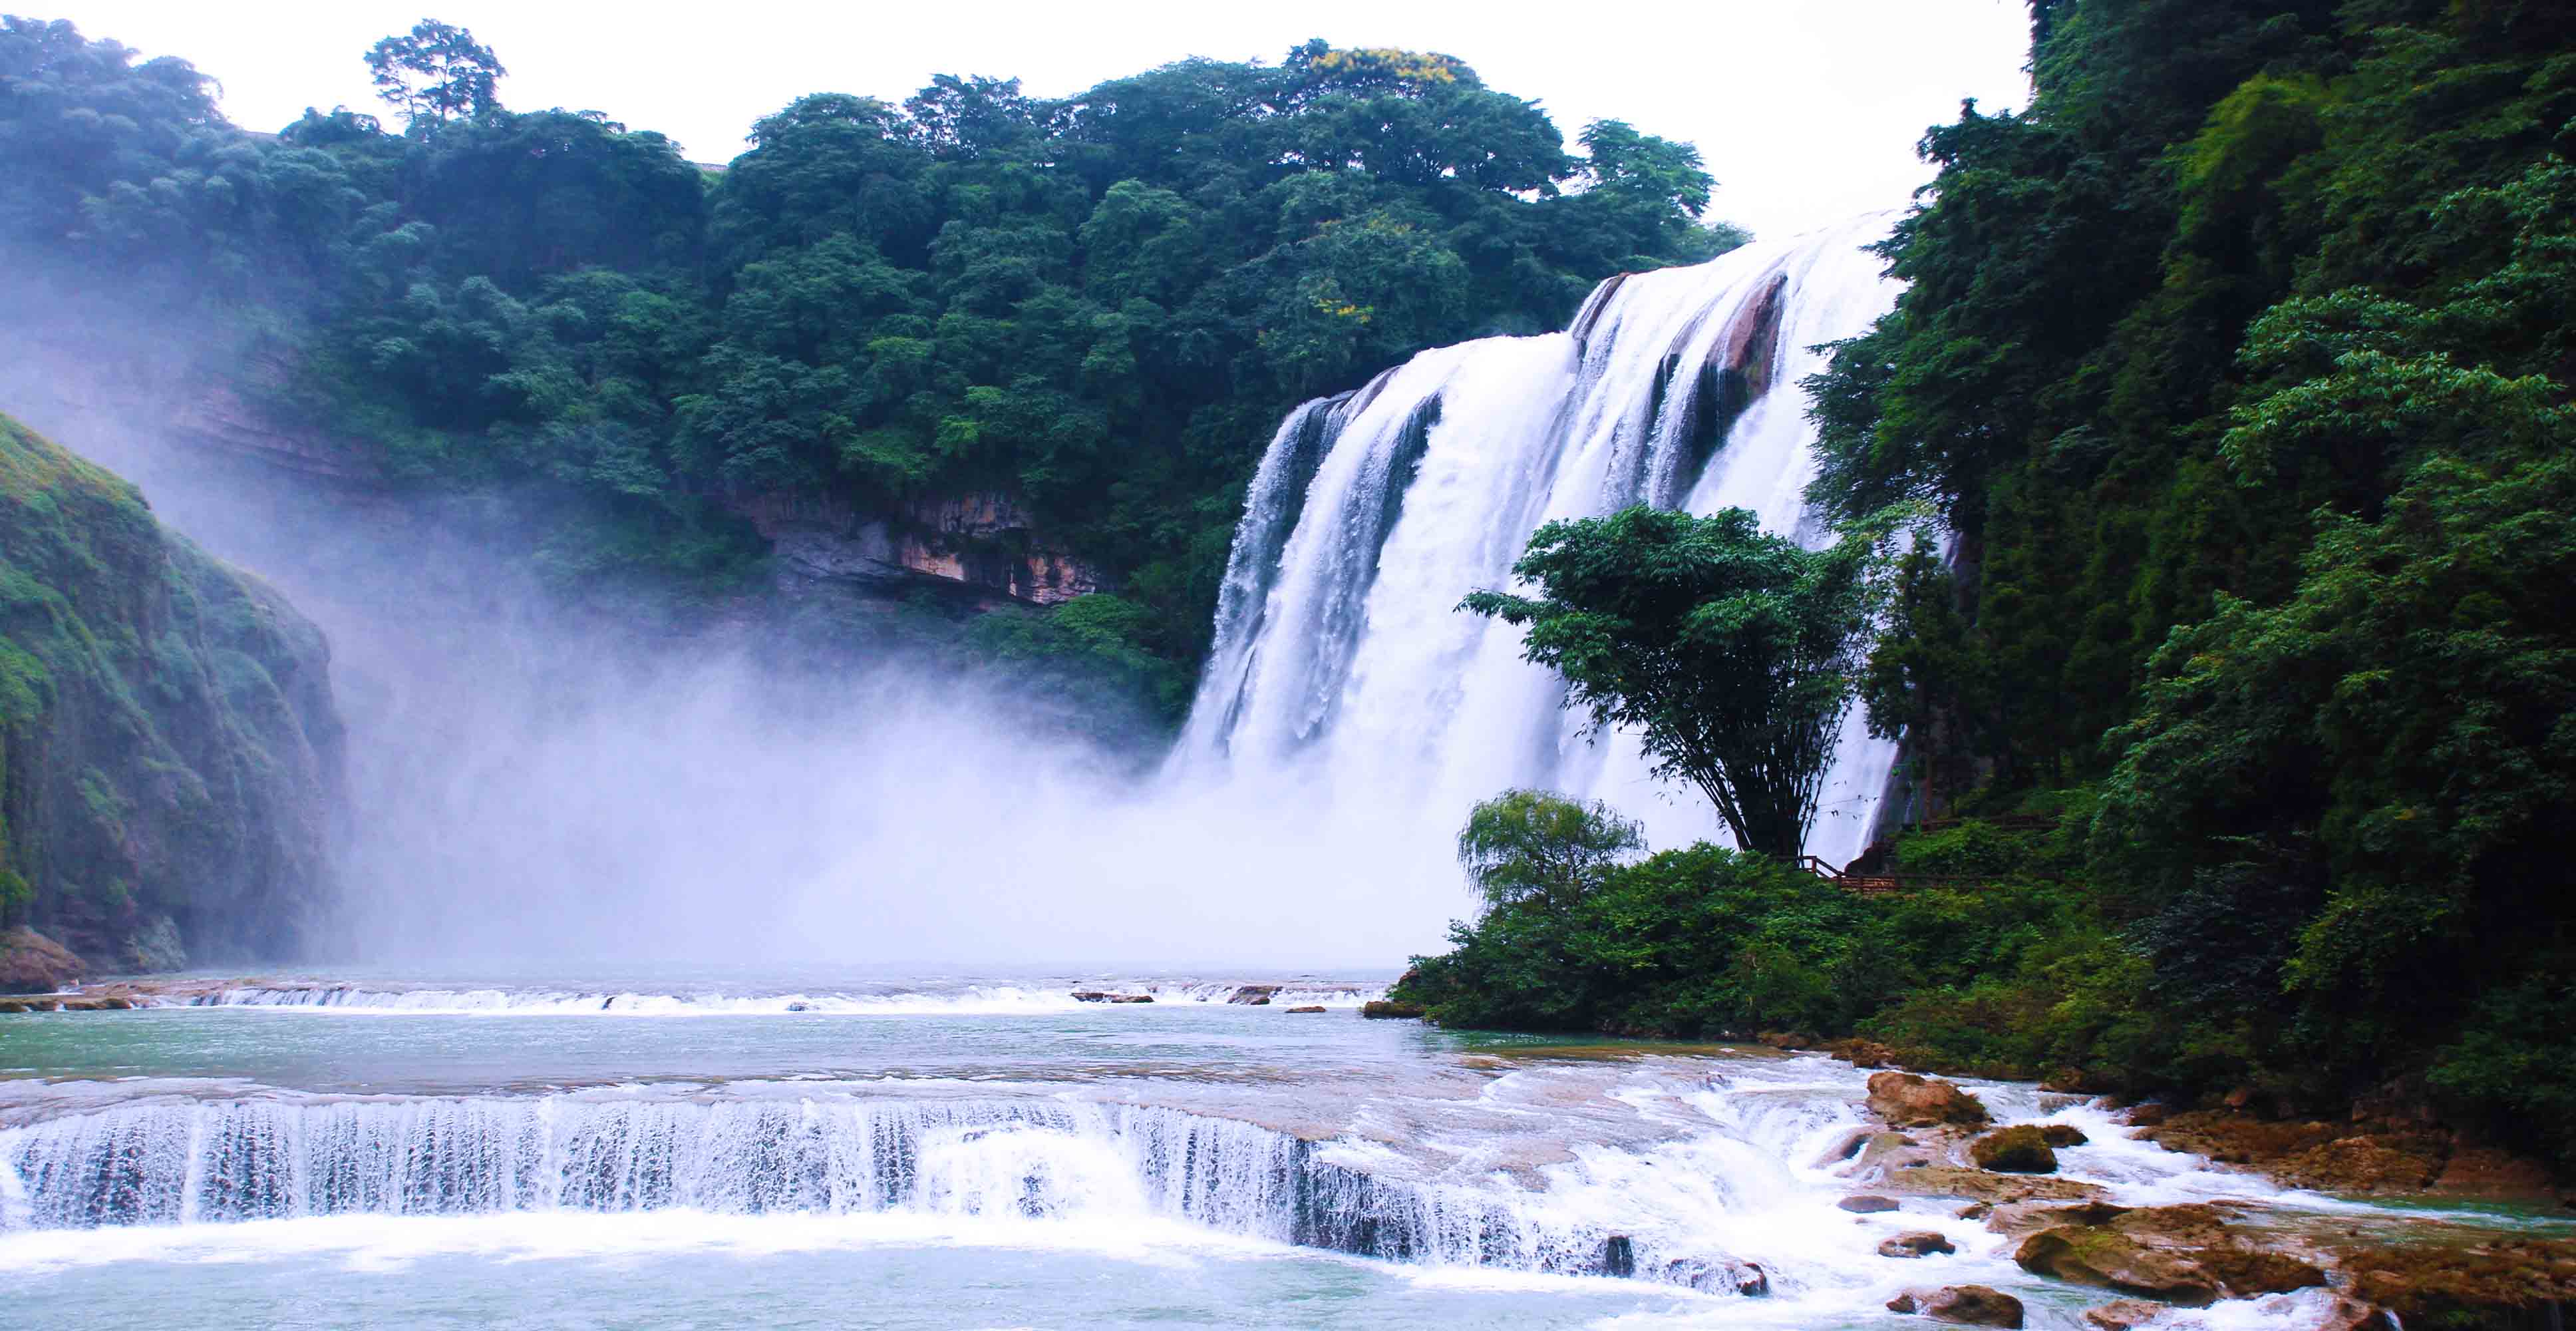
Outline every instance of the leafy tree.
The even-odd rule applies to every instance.
[[[729,586],[759,554],[740,514],[776,504],[906,524],[917,501],[991,495],[1024,512],[1152,621],[1132,638],[1163,670],[1138,674],[1107,653],[1044,653],[1154,688],[1197,664],[1244,484],[1275,421],[1304,396],[1347,389],[1427,346],[1485,333],[1560,327],[1589,287],[1616,270],[1704,258],[1720,238],[1692,215],[1709,186],[1689,147],[1632,135],[1577,158],[1544,112],[1448,56],[1303,44],[1278,63],[1187,60],[1059,99],[1032,98],[1012,80],[938,75],[908,100],[819,91],[758,120],[746,150],[720,171],[689,164],[667,138],[590,111],[501,109],[498,62],[465,31],[428,21],[369,56],[414,132],[398,135],[348,110],[311,111],[272,140],[223,123],[204,75],[56,25],[13,19],[0,26],[0,233],[49,262],[0,268],[11,284],[77,274],[28,299],[125,322],[140,304],[174,307],[220,334],[187,353],[193,377],[233,384],[282,426],[348,440],[390,478],[421,487],[505,487],[532,505],[532,556],[560,578],[659,576]],[[1022,634],[977,637],[948,615],[906,620],[988,654],[1020,652]]]
[[[458,118],[478,118],[500,109],[496,82],[508,73],[491,50],[475,41],[469,30],[426,18],[405,34],[381,38],[368,52],[365,59],[380,97],[403,112],[409,124],[435,123]]]
[[[1762,530],[1750,510],[1730,509],[1706,518],[1640,506],[1602,518],[1546,524],[1513,571],[1536,586],[1538,596],[1479,590],[1461,607],[1526,627],[1525,658],[1557,670],[1569,682],[1568,706],[1588,709],[1596,727],[1633,726],[1661,774],[1681,775],[1706,793],[1742,846],[1783,859],[1797,858],[1814,815],[1819,787],[1857,683],[1872,615],[1872,542],[1859,536],[1818,552]]]
[[[1476,805],[1457,837],[1457,857],[1490,911],[1532,900],[1552,911],[1562,912],[1596,886],[1623,855],[1644,848],[1641,824],[1621,817],[1606,804],[1574,801],[1547,792],[1512,789]]]
[[[1932,534],[1918,531],[1909,550],[1895,562],[1889,582],[1884,618],[1869,654],[1858,689],[1873,736],[1908,740],[1929,809],[1967,792],[1974,782],[1978,761],[2005,758],[1997,732],[2001,701],[1992,691],[1993,666],[1961,601],[1961,588]]]

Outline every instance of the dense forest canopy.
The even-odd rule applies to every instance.
[[[0,239],[131,314],[180,310],[228,329],[258,403],[279,417],[352,442],[389,478],[420,484],[537,486],[559,495],[544,565],[572,582],[624,574],[721,581],[761,554],[732,500],[779,493],[881,511],[916,497],[1003,492],[1115,582],[1119,604],[1091,606],[1047,641],[1146,665],[1172,708],[1203,644],[1242,485],[1278,416],[1301,398],[1349,387],[1424,347],[1476,335],[1560,327],[1589,286],[1615,271],[1710,258],[1742,237],[1698,220],[1713,187],[1695,149],[1605,121],[1584,128],[1576,154],[1537,103],[1491,88],[1453,57],[1303,44],[1275,64],[1192,59],[1049,100],[1007,79],[941,76],[900,104],[842,92],[801,96],[753,126],[748,149],[722,170],[692,164],[670,140],[591,111],[503,109],[495,53],[435,21],[379,43],[366,59],[405,122],[399,132],[350,109],[310,112],[272,137],[226,124],[204,73],[51,23],[10,17],[0,29]]]
[[[2559,841],[2576,806],[2576,528],[2570,518],[2576,447],[2576,11],[2522,0],[2040,0],[2034,6],[2036,100],[2025,115],[1965,113],[1923,140],[1941,175],[1882,251],[1909,286],[1897,309],[1815,381],[1826,450],[1815,499],[1846,520],[1904,501],[1935,506],[1957,534],[1956,560],[1912,559],[1869,686],[1872,705],[1908,727],[1926,775],[1989,813],[2021,799],[2091,810],[2079,892],[2058,895],[2111,941],[2084,968],[2120,978],[2113,1005],[2079,993],[2064,951],[1916,1006],[1911,1033],[2019,1027],[2054,1059],[2102,1059],[2185,1083],[2249,1077],[2294,1098],[2352,1091],[2392,1078],[2575,1161],[2576,923]]]
[[[2031,108],[1989,115],[1971,104],[1921,142],[1940,174],[1878,251],[1908,286],[1892,311],[1809,381],[1822,454],[1812,504],[1849,532],[1914,528],[1923,538],[1880,562],[1885,611],[1858,686],[1872,730],[1903,743],[1911,825],[1837,884],[1703,844],[1599,871],[1545,906],[1499,901],[1397,987],[1437,1021],[1522,1028],[1862,1037],[1901,1062],[2330,1116],[2402,1135],[2435,1125],[2576,1164],[2576,899],[2568,892],[2564,834],[2576,821],[2576,91],[2576,10],[2535,0],[2035,0]],[[1643,595],[1662,566],[1637,559],[1604,574],[1616,590]]]

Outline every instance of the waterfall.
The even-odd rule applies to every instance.
[[[1305,404],[1281,425],[1249,491],[1220,597],[1212,655],[1170,773],[1192,784],[1294,781],[1339,817],[1455,826],[1471,803],[1508,786],[1536,786],[1604,800],[1643,820],[1661,847],[1726,836],[1698,792],[1655,781],[1633,735],[1589,738],[1552,673],[1520,661],[1520,630],[1454,610],[1466,591],[1509,584],[1511,566],[1541,522],[1599,515],[1639,502],[1705,513],[1727,506],[1753,509],[1766,527],[1818,545],[1831,537],[1804,510],[1814,442],[1798,381],[1823,366],[1814,346],[1859,334],[1892,305],[1896,287],[1861,247],[1886,235],[1891,213],[1792,240],[1747,246],[1702,266],[1620,276],[1600,285],[1564,333],[1483,340],[1427,351],[1354,393]],[[1865,848],[1894,747],[1870,738],[1855,708],[1824,786],[1809,849],[1841,863]]]
[[[1391,1177],[1329,1160],[1330,1146],[1248,1123],[1144,1106],[1038,1101],[909,1102],[817,1097],[747,1100],[605,1098],[570,1092],[532,1097],[155,1101],[63,1117],[0,1131],[0,1232],[370,1215],[464,1215],[538,1211],[609,1213],[680,1209],[732,1215],[884,1212],[1115,1224],[1123,1217],[1168,1216],[1232,1234],[1397,1261],[1590,1275],[1628,1266],[1676,1282],[1732,1291],[1753,1278],[1744,1264],[1618,1234],[1621,1259],[1610,1259],[1612,1233],[1597,1220],[1528,1190]]]

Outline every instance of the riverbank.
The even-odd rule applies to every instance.
[[[2564,1212],[2562,1196],[2537,1166],[2426,1128],[2401,1136],[2380,1122],[2265,1121],[2241,1107],[2183,1111],[2054,1091],[2061,1106],[2093,1105],[2124,1139],[2197,1156],[2326,1202],[2289,1206],[2255,1197],[2181,1197],[2158,1205],[2121,1205],[2097,1184],[2058,1177],[2053,1147],[2086,1144],[2086,1130],[2071,1122],[1997,1129],[1982,1102],[1954,1083],[1886,1068],[1871,1075],[1868,1108],[1885,1127],[1847,1140],[1852,1209],[1869,1209],[1884,1196],[1958,1200],[1960,1215],[2012,1240],[2012,1260],[2029,1273],[2100,1288],[2115,1298],[2085,1312],[2090,1325],[2112,1331],[2220,1300],[2311,1293],[2317,1325],[2341,1331],[2429,1325],[2470,1331],[2555,1326],[2576,1299],[2576,1239],[2547,1232]],[[1879,1060],[1840,1041],[1835,1056],[1863,1067]],[[2335,1199],[2367,1196],[2383,1208],[2333,1205]],[[2417,1213],[2387,1212],[2390,1201]],[[1774,1048],[1796,1043],[1773,1035]]]

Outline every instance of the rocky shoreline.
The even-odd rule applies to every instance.
[[[2332,1331],[2391,1331],[2400,1326],[2517,1331],[2558,1326],[2576,1297],[2576,1239],[2524,1237],[2499,1228],[2410,1219],[2401,1227],[2324,1214],[2296,1215],[2251,1199],[2124,1207],[2099,1185],[2056,1176],[2055,1149],[2084,1143],[2081,1131],[2063,1124],[1995,1127],[1983,1103],[1955,1083],[1885,1069],[1870,1077],[1868,1107],[1884,1126],[1855,1132],[1821,1163],[1840,1161],[1857,1191],[1841,1205],[1862,1213],[1895,1208],[1897,1197],[1956,1199],[1960,1212],[2013,1242],[2013,1261],[2035,1274],[2103,1290],[2107,1300],[2084,1314],[2091,1327],[2120,1331],[2182,1308],[2308,1290],[2325,1291],[2322,1326]],[[2384,1142],[2369,1132],[2324,1136],[2316,1125],[2263,1124],[2240,1110],[2169,1113],[2152,1104],[2122,1110],[2133,1137],[2268,1175],[2289,1187],[2416,1196],[2557,1200],[2552,1192],[2501,1192],[2529,1175],[2457,1151],[2436,1164],[2425,1146]],[[1977,1285],[1907,1291],[1889,1309],[1953,1323],[2019,1327],[2022,1310],[2012,1298]],[[1899,1236],[1880,1250],[1894,1258],[1920,1257],[1928,1247]],[[2425,1185],[2450,1173],[2453,1158],[2463,1169],[2452,1190],[2433,1194]]]

